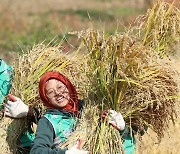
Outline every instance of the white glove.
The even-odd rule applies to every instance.
[[[122,130],[126,129],[125,128],[125,122],[121,114],[122,113],[119,113],[113,110],[109,110],[110,113],[109,118],[109,123],[117,129]]]
[[[88,154],[90,152],[83,150],[79,150],[78,148],[78,144],[74,146],[65,152],[65,154]]]
[[[8,117],[19,118],[26,117],[28,112],[29,108],[27,105],[23,103],[23,101],[19,98],[11,95],[11,97],[15,97],[12,99],[15,101],[10,101],[9,99],[5,105],[5,115],[10,116]]]

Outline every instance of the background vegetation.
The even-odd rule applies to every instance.
[[[65,36],[69,43],[76,46],[78,40],[67,35],[69,31],[83,30],[92,25],[98,28],[102,28],[106,30],[106,32],[110,34],[117,30],[122,31],[124,30],[124,26],[128,27],[134,20],[138,15],[142,14],[146,11],[145,4],[143,0],[131,0],[127,1],[123,0],[77,0],[75,4],[73,0],[60,0],[62,1],[54,0],[38,0],[40,1],[33,0],[29,1],[17,0],[16,1],[10,0],[1,0],[0,3],[0,56],[9,60],[11,54],[14,53],[21,52],[27,48],[44,41],[49,43],[53,38],[60,40]],[[66,42],[65,50],[69,50],[71,49],[70,45]]]

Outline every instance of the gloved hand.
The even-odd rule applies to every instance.
[[[5,115],[10,116],[8,117],[19,118],[26,117],[29,109],[29,108],[26,104],[25,105],[21,99],[10,94],[8,96],[10,100],[9,99],[5,105]]]
[[[106,119],[109,123],[110,124],[115,128],[118,130],[124,130],[125,128],[125,122],[121,114],[122,113],[117,112],[114,110],[105,110],[102,115],[103,118],[106,118]],[[106,117],[108,112],[110,114],[108,115],[110,116]]]
[[[109,110],[110,113],[109,118],[109,123],[115,127],[117,127],[117,129],[122,130],[126,129],[125,128],[125,122],[120,112],[116,112],[115,110]]]
[[[80,148],[80,147],[81,141],[77,141],[80,142],[80,143],[77,144],[65,152],[65,154],[87,154],[90,152],[83,150],[78,149]]]

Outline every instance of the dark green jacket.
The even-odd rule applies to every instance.
[[[47,118],[43,117],[39,120],[38,125],[36,132],[36,136],[32,144],[32,148],[31,149],[30,154],[65,154],[66,149],[55,148],[53,145],[54,145],[54,141],[56,134],[55,136],[54,130],[52,125]],[[61,112],[62,114],[62,110],[54,109],[49,109],[49,111],[47,110],[48,113],[50,111],[51,113],[58,114]],[[84,102],[81,100],[79,100],[78,105],[78,107],[80,112],[80,114],[83,107]],[[73,116],[70,113],[66,115],[69,116]]]
[[[30,153],[31,154],[65,154],[65,152],[67,149],[54,148],[53,145],[54,142],[53,141],[55,137],[55,135],[53,127],[51,123],[44,117],[43,117],[39,120],[37,129],[36,134],[36,136],[33,142],[32,147]],[[54,113],[57,114],[59,113],[57,112],[62,112],[56,109],[53,109]],[[51,110],[52,112],[52,109]]]

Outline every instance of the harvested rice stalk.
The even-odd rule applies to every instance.
[[[93,103],[89,100],[85,100],[89,103],[85,106],[84,107],[81,117],[75,130],[70,136],[67,140],[66,142],[59,146],[62,148],[68,147],[69,148],[76,144],[78,139],[82,139],[82,143],[81,148],[84,149],[88,150],[91,154],[97,154],[101,153],[102,154],[123,153],[121,141],[120,133],[112,127],[106,122],[102,120],[100,115],[101,111],[98,106],[96,101]]]
[[[105,108],[111,108],[121,112],[126,120],[126,124],[130,126],[134,125],[138,127],[139,132],[144,129],[144,125],[146,125],[153,129],[157,134],[159,138],[162,138],[163,134],[167,127],[170,119],[173,120],[176,113],[175,108],[176,98],[178,91],[178,85],[175,77],[176,73],[172,68],[169,59],[159,59],[159,56],[155,53],[153,48],[142,45],[141,42],[135,42],[134,38],[125,33],[124,35],[116,34],[108,37],[102,32],[97,31],[93,29],[87,29],[89,30],[79,32],[78,34],[82,39],[84,43],[84,47],[83,49],[88,55],[83,59],[87,61],[83,63],[82,73],[85,73],[89,80],[89,85],[85,86],[88,88],[88,94],[87,98],[99,105],[97,109],[100,114]],[[87,135],[83,135],[84,137],[85,144],[84,148],[92,153],[122,153],[120,136],[113,128],[111,132],[109,127],[99,119],[99,124],[94,131],[96,135],[86,133]],[[85,122],[83,130],[89,128]],[[80,132],[78,136],[75,137],[74,141],[81,137]],[[71,135],[68,141],[72,141]],[[111,145],[107,145],[108,142],[113,144]],[[117,141],[114,143],[114,137]],[[94,117],[93,113],[91,117]]]
[[[78,123],[75,129],[75,130],[67,140],[66,142],[59,146],[62,148],[67,147],[71,147],[75,145],[78,139],[81,139],[82,141],[82,145],[83,149],[85,148],[90,149],[92,148],[89,139],[89,137],[94,135],[96,133],[96,129],[99,123],[99,119],[100,119],[98,106],[88,101],[85,102],[89,102],[83,107],[83,110],[81,114],[81,118],[79,120],[78,118]]]
[[[123,115],[128,126],[136,125],[140,131],[144,129],[144,125],[146,125],[153,129],[157,134],[159,138],[162,138],[164,132],[168,125],[169,119],[173,120],[176,115],[175,105],[178,88],[176,77],[176,73],[173,69],[168,58],[160,59],[156,52],[153,52],[153,48],[147,47],[142,45],[141,42],[138,43],[125,33],[124,35],[116,34],[112,36],[106,37],[104,33],[89,28],[88,30],[79,32],[78,34],[84,42],[84,46],[83,51],[87,53],[87,56],[85,56],[82,68],[82,72],[87,76],[89,85],[85,86],[88,90],[87,97],[90,102],[94,102],[98,105],[96,109],[92,109],[95,113],[88,113],[87,108],[85,108],[84,115],[91,115],[91,121],[94,121],[95,127],[92,129],[94,134],[85,132],[84,136],[81,132],[75,131],[75,135],[70,136],[66,145],[69,143],[73,144],[69,141],[74,141],[73,143],[83,136],[83,139],[85,143],[83,148],[90,151],[92,153],[122,153],[121,144],[121,139],[118,132],[104,123],[100,118],[94,119],[99,114],[106,108],[111,108],[121,112]],[[81,128],[81,130],[87,130],[92,128],[86,123],[87,119],[85,119]],[[109,142],[113,144],[105,144]]]
[[[174,0],[172,4],[166,3],[160,0],[158,0],[154,5],[147,13],[145,16],[141,16],[139,21],[139,19],[138,18],[139,26],[135,29],[137,30],[138,28],[139,38],[141,41],[142,39],[143,45],[152,47],[158,54],[162,57],[166,56],[170,54],[176,54],[179,45],[180,37],[180,10],[174,6]]]
[[[14,80],[12,88],[11,93],[21,98],[26,104],[35,106],[42,110],[46,109],[40,104],[42,104],[38,94],[38,83],[41,76],[46,72],[52,70],[56,70],[61,72],[67,76],[72,82],[76,87],[78,91],[82,97],[84,90],[83,81],[84,81],[83,77],[78,71],[78,65],[76,55],[63,54],[61,44],[53,47],[46,46],[42,44],[33,47],[30,51],[25,54],[21,55],[20,54],[14,63],[13,68],[14,66]],[[14,119],[15,120],[5,117],[1,121],[0,126],[1,124],[0,131],[0,136],[1,150],[5,153],[16,153],[17,149],[17,140],[18,138],[26,127],[26,119],[18,119],[20,120]]]
[[[152,127],[160,139],[163,135],[164,131],[167,127],[169,120],[174,120],[176,99],[175,98],[178,94],[178,86],[175,77],[176,72],[173,69],[168,59],[161,60],[157,54],[151,51],[153,48],[147,48],[139,43],[132,40],[130,36],[117,34],[106,38],[104,34],[93,29],[89,29],[89,30],[79,33],[83,40],[85,47],[89,54],[86,58],[88,66],[83,70],[89,79],[90,84],[89,94],[89,98],[98,102],[102,109],[111,108],[121,112],[125,118],[127,125],[136,125],[141,131],[145,125]]]

